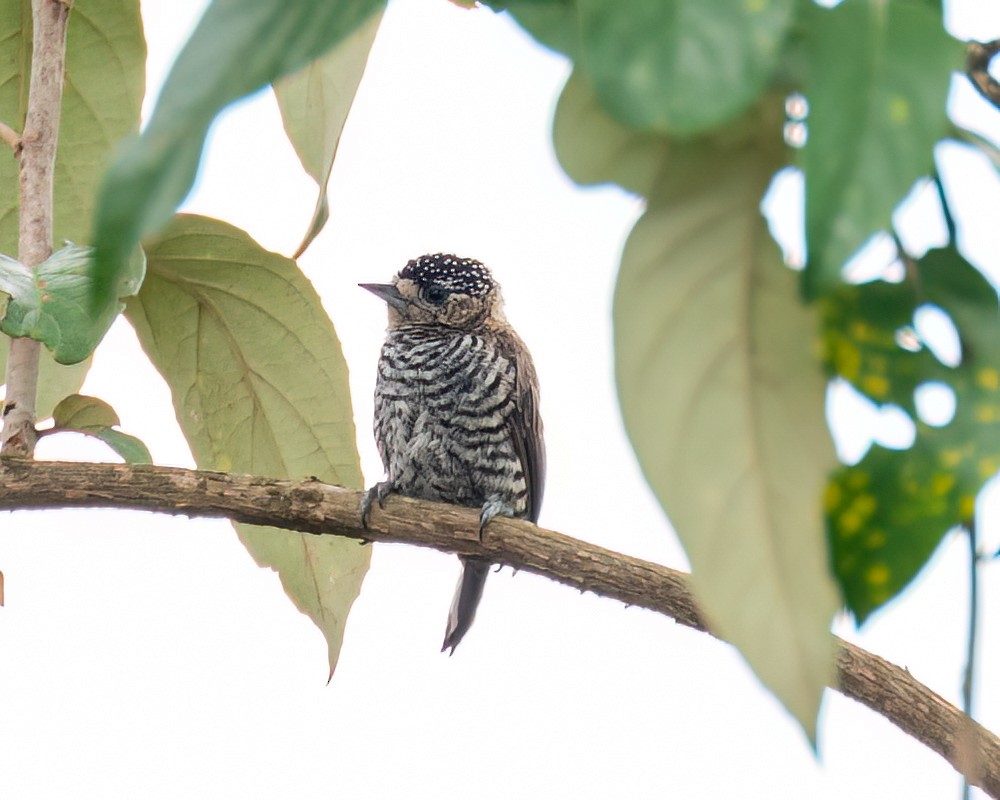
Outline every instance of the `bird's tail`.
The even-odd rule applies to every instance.
[[[490,567],[490,562],[475,558],[462,558],[463,568],[449,614],[446,633],[442,648],[442,652],[451,648],[452,653],[472,625]]]

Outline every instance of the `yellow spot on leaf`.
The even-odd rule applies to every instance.
[[[956,449],[948,449],[942,451],[939,455],[939,462],[946,468],[954,468],[962,461],[962,454],[960,450]]]
[[[874,530],[865,538],[865,545],[870,549],[877,549],[882,547],[886,541],[886,536],[884,532],[880,530]]]
[[[876,500],[874,496],[869,494],[862,494],[857,496],[851,505],[851,509],[860,517],[866,520],[871,517],[877,506]]]
[[[979,404],[975,410],[975,417],[977,422],[982,423],[988,423],[993,422],[1000,418],[1000,414],[996,406],[984,404]]]
[[[874,397],[879,398],[883,397],[888,393],[889,387],[889,383],[887,379],[880,375],[866,375],[861,381],[861,388],[868,394]]]
[[[855,470],[850,473],[847,479],[847,483],[850,488],[856,490],[862,489],[868,486],[870,482],[870,474],[866,472]]]
[[[998,467],[997,463],[994,459],[987,457],[979,459],[978,468],[979,476],[983,479],[991,477],[997,472]]]
[[[960,519],[964,521],[968,521],[973,519],[975,515],[975,496],[971,495],[962,495],[959,500],[959,509]]]
[[[856,534],[861,528],[864,520],[853,509],[849,508],[839,515],[840,535],[844,538],[848,538]]]
[[[936,473],[931,480],[931,492],[935,495],[943,495],[950,491],[955,486],[955,478],[953,474],[947,473]]]
[[[765,10],[768,4],[766,0],[744,0],[744,5],[747,11],[753,13],[759,13]]]
[[[835,366],[839,374],[846,379],[853,382],[857,377],[860,370],[861,360],[860,354],[857,348],[847,341],[843,341],[839,345],[836,350]]]
[[[865,571],[865,579],[868,584],[874,586],[882,586],[889,582],[890,572],[887,566],[883,564],[874,564]]]
[[[910,104],[904,97],[896,96],[889,99],[888,115],[891,122],[902,125],[909,122],[911,113]]]
[[[975,375],[975,381],[980,387],[991,390],[995,390],[1000,388],[1000,372],[994,368],[986,367],[977,371]]]

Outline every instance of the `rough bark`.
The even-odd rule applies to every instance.
[[[372,541],[406,543],[456,553],[485,556],[492,561],[545,576],[572,587],[659,612],[687,626],[711,633],[692,595],[685,574],[660,565],[607,550],[521,520],[496,518],[487,528],[481,541],[477,538],[478,510],[390,496],[384,508],[374,507],[367,529],[360,522],[361,493],[315,481],[298,482],[144,465],[52,463],[7,459],[0,470],[0,509],[48,509],[62,507],[94,507],[139,509],[178,515],[212,517]],[[1000,797],[1000,740],[902,669],[854,645],[841,641],[838,657],[838,685],[833,688],[871,708],[948,760],[968,780],[994,797]]]

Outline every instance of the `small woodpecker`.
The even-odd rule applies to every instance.
[[[373,501],[381,502],[390,493],[480,508],[480,533],[495,515],[525,518],[537,523],[543,492],[545,460],[537,378],[529,352],[505,318],[500,290],[486,266],[477,260],[439,253],[410,260],[389,284],[360,284],[388,303],[388,330],[379,361],[375,394],[374,433],[387,478],[367,491],[361,512],[364,520]],[[449,615],[442,651],[455,649],[472,624],[490,566],[486,560],[462,556],[462,572]]]

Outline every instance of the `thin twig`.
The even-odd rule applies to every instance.
[[[521,520],[496,517],[479,540],[477,510],[390,496],[383,509],[375,506],[367,529],[360,521],[361,493],[311,480],[298,482],[144,465],[49,463],[7,458],[0,468],[0,508],[112,507],[138,509],[191,516],[215,517],[312,533],[341,535],[364,541],[408,543],[454,553],[483,556],[494,562],[542,575],[572,587],[659,612],[684,625],[704,631],[709,630],[689,588],[688,575],[657,564],[610,551]],[[935,751],[993,797],[1000,798],[1000,740],[902,669],[852,644],[839,641],[837,690],[869,707]],[[967,769],[963,757],[975,752],[978,769]]]
[[[979,606],[978,575],[979,563],[976,522],[972,521],[967,526],[966,530],[969,549],[969,610],[966,660],[962,686],[962,709],[968,718],[972,719],[974,714],[974,701],[975,673],[977,658],[977,637]],[[971,785],[967,776],[963,775],[961,800],[971,800]],[[975,749],[969,749],[967,771],[977,769]]]
[[[29,268],[36,268],[51,254],[53,235],[53,191],[56,153],[64,77],[66,32],[69,14],[68,6],[59,0],[33,0],[33,45],[31,75],[24,131],[21,137],[19,197],[19,261]],[[5,455],[32,455],[35,445],[35,409],[40,351],[39,342],[26,338],[11,339],[6,376],[6,385],[0,451]]]
[[[1000,108],[1000,84],[992,76],[989,71],[990,63],[1000,50],[1000,39],[985,43],[973,42],[968,43],[966,53],[966,68],[968,76],[981,95],[995,106]]]
[[[13,128],[0,121],[0,139],[8,145],[14,153],[15,157],[19,157],[21,149],[21,137]]]

